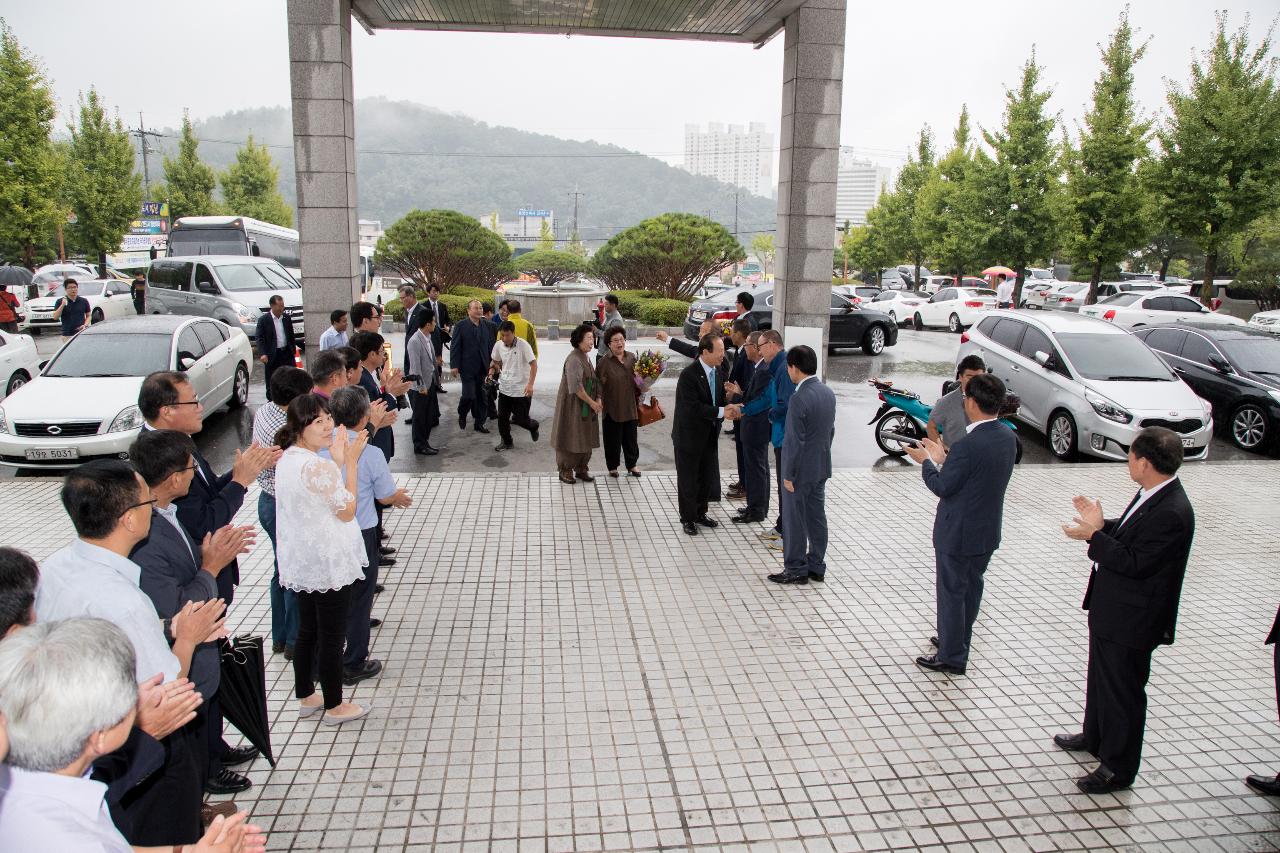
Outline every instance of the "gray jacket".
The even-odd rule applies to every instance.
[[[418,379],[414,385],[414,390],[425,393],[431,389],[435,383],[436,369],[436,354],[430,337],[425,336],[419,331],[414,331],[408,341],[407,348],[409,363],[413,365],[413,370]]]
[[[782,449],[781,479],[797,484],[815,483],[830,478],[832,473],[831,454],[836,406],[834,392],[815,376],[803,381],[789,400]]]

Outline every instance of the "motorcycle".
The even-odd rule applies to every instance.
[[[874,432],[876,443],[886,455],[901,457],[906,455],[906,447],[914,440],[923,440],[927,435],[926,427],[933,407],[923,401],[918,393],[892,387],[894,383],[872,378],[868,384],[877,389],[882,406],[867,424],[875,424]],[[1016,395],[1009,395],[1000,413],[1000,421],[1016,433],[1017,427],[1011,419],[1020,406]],[[1015,463],[1021,462],[1023,447],[1019,438],[1015,435],[1017,441]],[[946,394],[959,385],[954,380],[944,384],[942,393]]]

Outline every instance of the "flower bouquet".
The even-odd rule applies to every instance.
[[[667,359],[666,355],[657,351],[649,350],[638,355],[635,364],[635,380],[637,388],[637,396],[643,398],[649,392],[653,385],[663,373]]]

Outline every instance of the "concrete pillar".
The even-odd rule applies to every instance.
[[[831,288],[844,55],[846,0],[809,0],[786,19],[784,49],[773,328],[783,330],[785,345],[809,344],[818,352],[820,366],[825,362]]]
[[[336,308],[349,308],[360,294],[351,40],[350,0],[288,0],[287,11],[293,128],[306,338],[314,344],[329,325],[329,313]]]

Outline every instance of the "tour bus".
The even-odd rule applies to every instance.
[[[359,249],[360,263],[360,273],[361,293],[368,293],[373,285],[373,259],[374,247],[361,246]]]
[[[299,235],[296,230],[241,216],[194,216],[179,218],[174,224],[168,239],[168,257],[181,257],[211,255],[259,256],[275,260],[297,279],[301,281],[299,242]]]

